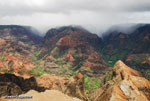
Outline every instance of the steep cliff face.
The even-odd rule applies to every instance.
[[[97,91],[97,96],[93,96],[95,97],[93,101],[122,101],[120,100],[127,101],[149,101],[150,99],[150,82],[143,77],[141,73],[137,71],[132,69],[124,64],[122,61],[118,61],[115,65],[113,70],[114,74],[112,76],[113,79],[107,82],[102,88]]]
[[[85,42],[87,42],[94,46],[96,46],[100,44],[101,43],[101,39],[95,34],[93,34],[89,32],[84,29],[79,27],[65,26],[63,27],[61,27],[56,29],[54,28],[55,29],[50,29],[46,34],[44,38],[44,40],[43,40],[46,45],[51,46],[53,44],[55,45],[57,41],[60,41],[58,40],[66,36],[70,36],[72,40],[72,41],[79,42],[75,44],[78,45],[79,45]]]
[[[97,72],[98,69],[102,70],[106,70],[108,68],[101,55],[98,51],[99,46],[101,43],[101,38],[100,38],[95,34],[93,34],[80,28],[68,26],[66,27],[62,27],[57,29],[53,29],[49,30],[44,38],[43,42],[44,46],[41,51],[43,53],[39,55],[42,56],[43,54],[43,59],[45,62],[46,60],[45,65],[46,70],[53,73],[58,71],[58,67],[62,68],[62,69],[66,70],[77,71],[77,70],[85,74],[93,75],[94,74],[99,75],[103,72]],[[53,67],[56,67],[55,70],[50,69]],[[66,73],[68,72],[63,72]]]
[[[117,53],[120,55],[121,54],[123,55],[134,54],[149,53],[150,51],[149,45],[150,41],[149,39],[150,33],[150,25],[148,24],[144,25],[141,25],[141,26],[137,28],[131,33],[118,32],[116,28],[116,31],[111,32],[107,33],[109,35],[105,36],[104,37],[103,43],[102,47],[103,45],[103,51],[104,49],[105,53],[108,53],[108,55],[118,54]],[[126,53],[127,52],[129,53]]]
[[[146,71],[146,78],[149,79],[150,77],[149,72],[150,74],[149,67],[150,64],[149,61],[150,46],[149,48],[150,40],[149,41],[150,36],[150,25],[148,24],[142,24],[144,25],[140,25],[138,28],[134,29],[134,31],[130,33],[120,32],[122,31],[117,31],[109,32],[107,36],[104,37],[103,43],[101,46],[101,50],[100,52],[104,55],[105,59],[110,66],[113,66],[115,62],[119,60],[119,59],[123,60],[126,64],[139,71],[143,73],[144,75]]]

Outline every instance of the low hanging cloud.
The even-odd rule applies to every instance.
[[[78,25],[82,26],[90,31],[94,33],[100,34],[111,26],[115,24],[128,23],[150,23],[150,1],[148,0],[129,0],[131,1],[123,0],[0,0],[0,19],[1,25],[5,24],[10,24],[27,25],[32,26],[38,29],[39,31],[44,32],[53,27],[68,25]]]

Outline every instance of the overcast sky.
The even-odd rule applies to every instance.
[[[46,31],[51,28],[54,27],[66,25],[80,25],[92,32],[95,33],[99,33],[105,30],[110,26],[115,24],[128,23],[150,23],[150,0],[0,0],[0,23],[1,25],[6,24],[29,25],[34,27],[41,31]]]

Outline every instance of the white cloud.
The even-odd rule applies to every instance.
[[[97,33],[102,31],[114,24],[127,23],[138,23],[136,22],[142,23],[142,22],[146,23],[150,23],[150,1],[148,0],[129,0],[131,1],[125,0],[0,0],[0,20],[1,24],[11,24],[28,25],[33,26],[37,28],[42,31],[47,30],[52,27],[67,25],[80,25],[84,27],[93,32]]]

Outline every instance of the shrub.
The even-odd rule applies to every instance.
[[[4,61],[5,57],[6,56],[1,56],[1,61]]]
[[[105,78],[105,84],[108,80],[109,81],[113,79],[113,71],[106,73]]]
[[[15,71],[11,70],[4,69],[0,71],[0,72],[9,73],[13,73]]]
[[[98,79],[96,78],[91,78],[86,75],[84,75],[84,85],[87,90],[91,90],[96,89],[100,87],[101,83],[98,77]]]
[[[70,78],[72,76],[68,74],[67,77]]]
[[[42,53],[40,51],[36,51],[35,54],[36,58],[37,57]]]
[[[44,70],[40,68],[37,68],[37,69],[34,73],[35,76],[40,76],[44,74]]]
[[[27,71],[28,73],[32,73],[36,76],[40,76],[44,74],[45,73],[43,69],[38,67],[35,67],[31,70]]]
[[[9,71],[5,69],[0,71],[1,72],[7,73]]]

